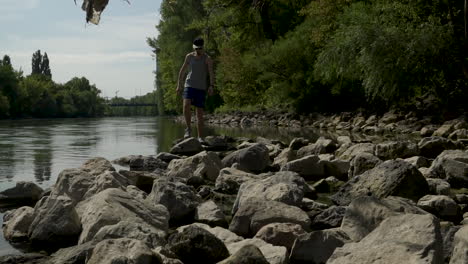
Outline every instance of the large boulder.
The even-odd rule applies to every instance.
[[[79,217],[71,199],[65,196],[48,196],[41,199],[36,205],[34,209],[34,219],[29,227],[28,234],[31,243],[40,247],[58,248],[76,244],[77,241],[82,229]]]
[[[318,180],[326,177],[325,170],[325,162],[320,159],[318,155],[311,155],[298,159],[294,160],[285,164],[281,169],[281,171],[291,171],[297,173],[303,177],[308,180]]]
[[[281,246],[286,247],[290,251],[293,245],[295,240],[301,235],[307,233],[301,226],[297,224],[287,223],[273,223],[265,226],[260,229],[254,237],[264,240],[266,242],[276,246]]]
[[[228,258],[218,263],[219,264],[240,264],[238,263],[247,264],[270,264],[265,258],[264,256],[258,247],[252,244],[247,244],[240,249],[235,253]]]
[[[301,204],[305,194],[309,194],[313,192],[305,180],[296,173],[284,171],[283,172],[279,172],[268,178],[258,181],[249,181],[242,184],[238,192],[235,203],[234,202],[232,213],[234,214],[244,201],[250,198],[255,198],[276,201],[282,202],[286,204],[298,206]]]
[[[15,186],[4,191],[0,192],[0,203],[2,206],[11,205],[16,205],[14,206],[23,205],[32,205],[38,201],[41,197],[44,190],[36,184],[32,182],[17,181]]]
[[[140,229],[150,231],[152,233],[147,235],[153,237],[158,237],[161,242],[166,235],[168,230],[169,213],[166,208],[160,204],[152,204],[144,200],[139,199],[132,196],[126,192],[119,189],[115,189],[111,188],[101,192],[86,200],[77,205],[77,210],[82,224],[83,230],[80,236],[79,243],[85,243],[94,239],[103,227],[108,227],[101,232],[100,236],[105,238],[106,235],[124,237],[130,234],[135,234],[134,229],[139,227],[127,227],[119,222],[131,222],[141,226]]]
[[[392,216],[382,221],[380,225],[359,242],[345,244],[342,248],[337,248],[327,262],[327,264],[357,263],[364,264],[385,263],[443,263],[443,249],[439,221],[433,215],[403,214],[405,215]]]
[[[295,223],[301,225],[306,231],[310,229],[311,222],[307,214],[297,207],[284,204],[284,203],[273,201],[262,200],[254,198],[251,198],[243,202],[235,214],[228,229],[241,236],[248,237],[252,237],[265,225],[273,223]]]
[[[441,153],[433,162],[428,172],[429,176],[431,177],[444,179],[448,181],[452,187],[464,187],[468,182],[468,152],[460,150],[446,150]]]
[[[160,257],[151,251],[151,249],[144,243],[138,240],[125,238],[120,238],[118,239],[108,239],[100,242],[96,245],[91,254],[86,260],[86,264],[113,264],[117,263],[152,264],[163,264]]]
[[[126,220],[122,220],[116,224],[103,226],[96,234],[93,238],[93,242],[99,242],[107,239],[111,239],[126,238],[135,239],[143,242],[151,248],[154,248],[165,244],[164,232],[157,228],[146,223],[128,221]]]
[[[304,234],[298,237],[295,241],[290,254],[290,258],[291,263],[325,263],[333,253],[337,247],[341,247],[346,243],[350,242],[350,240],[346,233],[337,228],[332,229],[322,230]]]
[[[453,149],[457,148],[456,144],[452,141],[442,137],[428,137],[421,139],[418,144],[418,146],[420,150],[420,155],[425,157],[428,158],[435,158],[441,153],[445,150]]]
[[[450,260],[450,264],[464,264],[468,263],[468,225],[464,225],[463,227],[458,230],[455,234],[453,243],[454,245],[452,256]]]
[[[232,194],[237,194],[238,190],[242,183],[251,180],[259,180],[268,177],[266,174],[262,174],[258,175],[246,172],[233,168],[223,168],[220,172],[218,177],[216,179],[215,186],[215,190],[223,193]]]
[[[161,179],[155,181],[151,192],[146,200],[155,205],[163,205],[169,210],[171,224],[183,223],[192,221],[197,207],[201,203],[201,198],[197,195],[192,187],[180,182],[171,182],[165,179]]]
[[[226,156],[222,161],[224,167],[231,167],[235,163],[237,163],[240,169],[256,173],[261,172],[271,165],[268,148],[263,144],[257,143],[250,146],[236,151]]]
[[[418,200],[417,205],[423,209],[433,214],[442,219],[456,222],[457,223],[462,220],[462,215],[461,210],[457,203],[451,198],[447,196],[443,195],[427,195]]]
[[[227,245],[228,250],[231,255],[236,255],[236,253],[244,247],[248,245],[253,245],[260,249],[261,252],[267,261],[271,264],[288,264],[288,259],[287,250],[285,247],[277,246],[272,245],[262,240],[257,238],[247,239]]]
[[[14,242],[17,241],[22,241],[27,240],[28,236],[28,231],[30,226],[34,219],[34,210],[32,207],[24,206],[9,212],[4,215],[3,224],[3,234],[6,240]]]
[[[419,151],[417,144],[407,141],[393,141],[381,143],[376,145],[375,151],[375,155],[381,159],[384,160],[400,158],[406,158],[418,155]]]
[[[168,166],[168,177],[182,178],[199,177],[205,180],[214,182],[218,176],[221,168],[223,167],[222,163],[218,156],[213,152],[209,152],[203,151],[203,152],[185,159],[175,159],[170,162]]]
[[[367,171],[374,168],[379,164],[382,163],[382,160],[370,153],[364,152],[356,155],[352,160],[350,164],[350,168],[348,172],[348,178],[350,179]]]
[[[217,226],[227,226],[227,221],[225,216],[221,210],[216,203],[211,200],[210,200],[201,204],[197,207],[195,217],[195,221],[202,223],[204,223]]]
[[[209,232],[199,227],[191,225],[180,232],[178,232],[170,236],[168,240],[167,248],[175,254],[176,254],[181,261],[186,264],[196,263],[200,263],[200,260],[207,264],[216,263],[228,257],[229,257],[229,251],[221,240]]]
[[[115,171],[115,169],[112,165],[111,162],[104,158],[100,157],[96,157],[86,161],[80,168],[88,173],[93,176],[97,176],[104,173],[104,172],[111,171]]]
[[[188,155],[188,156],[196,154],[204,150],[201,144],[196,138],[190,137],[180,142],[172,147],[170,151],[171,154],[182,155]]]
[[[343,185],[338,192],[331,197],[334,203],[341,205],[347,205],[356,197],[364,195],[373,195],[379,198],[383,198],[392,195],[411,199],[416,201],[429,192],[429,188],[427,182],[419,170],[412,165],[402,160],[389,160],[380,164],[375,168],[353,178]]]
[[[341,229],[346,232],[350,239],[356,242],[359,241],[371,232],[384,220],[389,217],[405,213],[422,214],[428,214],[417,206],[416,204],[410,200],[398,197],[388,197],[384,199],[380,199],[370,196],[362,196],[353,200],[350,205],[346,209],[345,214],[341,225]]]

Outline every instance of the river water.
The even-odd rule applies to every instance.
[[[63,169],[79,167],[87,160],[94,157],[103,157],[110,160],[129,155],[151,155],[169,151],[174,141],[182,137],[184,132],[184,125],[173,122],[172,118],[158,117],[134,117],[130,118],[67,119],[0,120],[0,191],[13,187],[17,181],[33,181],[44,189],[53,185],[56,181],[58,175]],[[281,130],[274,128],[254,128],[250,129],[232,128],[208,127],[204,130],[206,135],[224,135],[238,137],[256,138],[258,136],[282,140],[286,143],[296,136],[302,136],[312,139],[317,138],[317,135],[310,131],[296,130]],[[20,252],[3,239],[3,232],[0,234],[0,255]],[[2,223],[3,211],[0,215],[0,223]]]

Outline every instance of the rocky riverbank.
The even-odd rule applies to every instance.
[[[155,263],[272,263],[276,264],[299,263],[468,263],[468,153],[466,145],[467,122],[461,118],[439,125],[389,113],[381,117],[349,117],[344,114],[319,120],[297,121],[317,128],[372,133],[397,132],[418,135],[413,140],[376,142],[356,140],[351,136],[322,137],[312,142],[302,137],[285,142],[263,138],[247,139],[213,136],[206,137],[203,145],[194,138],[176,142],[170,152],[151,156],[127,156],[111,162],[127,166],[129,170],[116,171],[112,163],[104,158],[95,158],[76,168],[62,171],[53,187],[45,192],[32,183],[18,183],[16,187],[0,193],[0,202],[15,203],[33,203],[5,213],[3,230],[5,238],[13,243],[27,244],[40,253],[0,257],[0,263],[52,263],[56,264]],[[261,124],[260,117],[241,117],[238,124]],[[280,125],[280,120],[269,117],[271,125]],[[298,122],[288,121],[289,126]]]

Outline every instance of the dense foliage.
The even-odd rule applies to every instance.
[[[156,92],[152,92],[142,96],[137,96],[130,99],[127,99],[119,97],[114,97],[107,101],[107,105],[109,106],[106,110],[105,115],[108,116],[154,116],[158,115],[158,108],[156,100]]]
[[[159,36],[148,40],[148,44],[154,49],[157,57],[157,70],[156,75],[157,93],[161,111],[181,112],[181,103],[175,92],[178,72],[183,62],[185,54],[191,51],[191,41],[197,36],[205,37],[206,51],[215,59],[216,84],[218,96],[210,99],[208,110],[221,109],[263,108],[300,111],[299,112],[352,110],[362,107],[372,110],[385,110],[391,107],[402,107],[412,110],[427,98],[435,98],[435,103],[444,110],[466,110],[468,95],[468,43],[465,31],[466,16],[465,1],[453,0],[422,1],[418,0],[338,0],[334,1],[318,0],[163,0],[161,7],[161,20],[158,26]]]
[[[47,117],[91,117],[103,115],[105,108],[104,100],[99,95],[101,92],[84,77],[78,78],[76,77],[64,84],[55,83],[51,78],[52,76],[49,64],[49,60],[46,53],[42,56],[38,50],[33,56],[32,63],[32,68],[33,72],[28,76],[24,76],[23,72],[15,70],[12,66],[10,58],[6,55],[0,62],[0,118],[11,118],[34,117],[42,118]]]

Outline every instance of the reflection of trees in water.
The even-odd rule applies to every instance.
[[[50,180],[52,168],[53,150],[52,142],[50,130],[46,128],[39,129],[35,137],[39,139],[32,142],[33,154],[34,175],[37,182],[41,183],[41,182]]]
[[[13,144],[1,144],[0,142],[0,178],[1,180],[6,179],[11,179],[14,177],[15,171],[15,145]]]
[[[168,152],[173,145],[173,141],[179,138],[183,137],[185,126],[184,124],[174,122],[172,118],[166,118],[162,117],[156,119],[157,124],[156,128],[156,134],[155,138],[156,140],[157,152]]]

